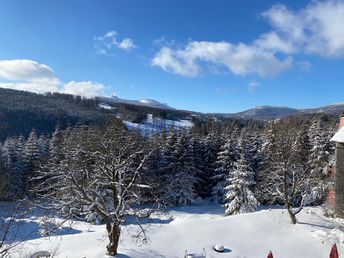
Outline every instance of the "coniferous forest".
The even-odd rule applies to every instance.
[[[193,205],[205,200],[221,204],[226,215],[254,212],[261,205],[281,205],[286,208],[293,224],[297,223],[297,214],[306,206],[327,205],[329,193],[333,187],[334,144],[329,141],[338,126],[338,115],[312,114],[292,116],[267,121],[232,118],[219,118],[192,115],[192,127],[163,126],[160,131],[153,133],[126,127],[124,119],[146,117],[151,109],[143,109],[137,114],[134,109],[118,108],[114,111],[99,109],[99,99],[83,99],[69,94],[54,94],[40,95],[23,93],[12,97],[20,101],[13,105],[2,106],[4,121],[8,121],[7,126],[3,126],[1,133],[3,140],[0,144],[0,201],[30,200],[37,207],[55,211],[65,218],[79,219],[97,224],[105,224],[109,240],[107,254],[116,254],[120,240],[121,225],[128,216],[148,216],[152,211],[142,210],[140,205],[174,207]],[[27,121],[26,112],[32,113],[35,118],[20,126],[21,117]],[[163,120],[159,110],[154,115]],[[6,98],[11,101],[11,90]],[[173,117],[181,114],[172,111]],[[33,128],[28,132],[28,125]],[[37,112],[43,115],[36,117]]]
[[[145,163],[140,180],[144,184],[148,182],[153,186],[148,189],[141,189],[142,201],[147,202],[158,199],[163,202],[174,205],[193,204],[198,198],[210,198],[226,205],[226,214],[232,214],[253,211],[258,204],[283,204],[283,168],[287,166],[288,173],[292,173],[300,183],[289,195],[291,204],[299,206],[303,195],[312,192],[312,196],[307,195],[309,204],[319,204],[325,201],[327,191],[331,185],[331,168],[333,164],[334,147],[329,140],[336,128],[337,116],[314,115],[306,117],[302,116],[285,118],[269,122],[235,120],[231,121],[208,123],[206,127],[196,126],[190,130],[177,129],[172,127],[152,136],[144,136],[135,131],[128,131],[120,119],[113,119],[98,125],[79,125],[61,130],[58,126],[52,134],[38,134],[34,128],[28,137],[20,136],[9,137],[0,144],[1,181],[4,186],[0,195],[2,200],[14,200],[30,194],[30,189],[38,184],[34,179],[48,171],[60,173],[67,168],[72,171],[80,169],[80,159],[85,158],[85,162],[94,162],[91,156],[102,148],[101,139],[112,136],[107,133],[108,127],[116,127],[114,134],[119,133],[125,140],[130,139],[131,144],[136,145],[142,155],[152,152]],[[119,142],[117,148],[123,145]]]

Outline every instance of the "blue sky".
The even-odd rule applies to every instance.
[[[130,99],[153,98],[177,108],[206,112],[235,112],[261,105],[289,106],[298,108],[313,107],[334,103],[343,102],[344,62],[344,1],[259,1],[205,1],[201,0],[131,1],[95,1],[3,0],[0,4],[0,87],[29,90],[37,92],[58,91],[90,96],[115,94],[122,98]]]

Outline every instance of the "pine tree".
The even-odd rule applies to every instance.
[[[142,189],[142,199],[146,201],[154,202],[158,202],[160,203],[164,196],[165,186],[166,185],[164,172],[161,165],[162,153],[162,147],[166,139],[165,135],[159,134],[154,134],[150,139],[150,144],[156,151],[153,152],[147,160],[144,169],[143,173],[141,173],[141,178],[143,182],[149,182],[152,187],[151,189]]]
[[[26,194],[28,181],[28,161],[25,148],[25,140],[23,136],[21,136],[15,141],[15,145],[14,156],[15,156],[14,163],[14,172],[16,175],[16,179],[12,179],[16,182],[13,183],[16,184],[18,189],[18,195],[22,196]]]
[[[212,190],[212,195],[214,199],[221,203],[224,202],[224,194],[226,182],[226,178],[229,172],[233,170],[234,166],[234,163],[237,159],[237,155],[235,146],[232,141],[230,137],[228,137],[225,141],[225,142],[220,149],[217,159],[216,163],[217,167],[214,174],[211,179],[212,179],[214,186]]]
[[[252,190],[253,186],[255,185],[254,172],[249,164],[247,159],[248,157],[247,144],[242,136],[239,142],[238,147],[239,155],[239,159],[233,162],[234,163],[231,167],[227,173],[226,178],[225,194],[224,196],[225,206],[226,210],[225,211],[226,215],[231,215],[240,213],[251,212],[255,211],[259,202],[256,199]]]
[[[193,156],[193,151],[189,144],[185,133],[180,133],[175,144],[174,150],[171,154],[172,158],[169,160],[173,161],[169,164],[170,173],[167,177],[167,182],[169,182],[167,186],[166,195],[170,202],[174,204],[179,205],[192,204],[195,200],[196,196],[195,185],[197,183],[196,172]]]
[[[278,149],[278,141],[277,136],[278,132],[277,125],[278,121],[272,121],[268,123],[263,135],[264,142],[262,146],[261,155],[262,159],[260,162],[260,168],[257,174],[257,181],[256,194],[257,198],[260,203],[269,205],[278,203],[279,204],[284,204],[283,199],[279,191],[281,182],[281,179],[278,172],[279,166],[274,158],[275,155]]]
[[[325,200],[329,185],[328,180],[329,175],[330,171],[331,161],[331,149],[329,140],[328,135],[333,135],[330,133],[331,129],[326,127],[322,122],[322,117],[316,117],[311,120],[311,124],[308,131],[308,137],[310,146],[308,164],[308,168],[310,171],[312,192],[312,196],[309,202],[315,204],[321,204]]]
[[[58,163],[64,158],[63,143],[63,135],[61,131],[60,131],[58,127],[57,126],[50,140],[49,145],[49,159],[54,163]]]
[[[12,145],[11,140],[10,138],[7,138],[3,145],[1,147],[1,158],[2,164],[0,172],[1,174],[1,193],[0,200],[6,200],[4,201],[13,200],[14,196],[13,195],[11,183],[12,169],[13,169],[12,158],[13,155],[11,145]]]
[[[195,174],[197,179],[197,183],[195,184],[195,188],[197,195],[203,198],[205,197],[209,197],[209,192],[205,191],[204,189],[207,184],[209,184],[210,179],[206,177],[204,173],[205,167],[205,163],[203,159],[204,150],[202,149],[204,148],[201,142],[200,138],[196,137],[192,132],[189,136],[189,149],[190,147],[193,154],[193,161],[195,170]]]
[[[316,118],[312,120],[311,125],[309,129],[309,136],[312,147],[309,159],[310,159],[311,174],[321,178],[327,174],[326,165],[328,161],[329,153],[329,143],[327,140],[327,133],[325,129],[321,123],[321,118]]]
[[[25,149],[28,162],[28,172],[29,176],[33,176],[35,171],[39,168],[40,164],[40,153],[38,143],[38,139],[35,130],[32,130],[26,143]]]
[[[42,134],[43,135],[40,135],[37,141],[38,148],[39,150],[39,154],[41,162],[45,162],[49,155],[49,142],[50,142],[49,138]]]
[[[20,144],[18,144],[18,140],[13,138],[7,138],[2,147],[2,151],[1,152],[3,164],[2,169],[3,169],[2,174],[2,178],[5,189],[2,194],[1,199],[6,200],[14,200],[20,198],[24,195],[25,191],[24,183],[25,181],[25,176],[23,173],[23,166],[21,158],[18,154],[21,154],[20,148]]]
[[[207,197],[211,196],[212,190],[214,186],[215,186],[217,182],[217,178],[214,178],[217,165],[216,163],[217,161],[217,154],[219,150],[217,137],[216,137],[214,133],[208,133],[201,145],[204,149],[203,154],[203,160],[204,164],[199,177],[200,179],[200,196],[204,198]]]

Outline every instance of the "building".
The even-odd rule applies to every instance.
[[[334,206],[334,212],[336,217],[339,217],[344,218],[344,118],[343,116],[340,120],[340,124],[338,132],[331,138],[331,142],[332,141],[336,142],[336,152],[335,157],[336,155],[335,172],[335,183]]]

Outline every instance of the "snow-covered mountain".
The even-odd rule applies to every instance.
[[[240,112],[236,113],[226,113],[216,114],[216,116],[239,118],[249,119],[253,119],[266,120],[275,119],[292,115],[312,114],[316,113],[333,114],[339,114],[344,111],[344,103],[337,103],[339,104],[334,104],[317,108],[299,109],[287,107],[271,106],[260,106]]]
[[[288,107],[280,106],[267,106],[269,105],[258,106],[254,108],[239,112],[235,113],[211,113],[203,114],[198,112],[186,111],[190,114],[195,114],[200,115],[221,117],[230,118],[239,118],[250,119],[267,120],[280,118],[292,115],[297,115],[318,113],[333,114],[339,114],[344,111],[344,101],[343,103],[331,104],[331,105],[315,108],[300,109]],[[127,104],[131,105],[147,107],[161,109],[172,112],[179,111],[171,107],[164,103],[151,99],[131,100],[122,99],[115,96],[110,97],[99,97],[103,106],[114,104]]]
[[[261,119],[266,119],[277,118],[285,116],[293,115],[299,113],[299,110],[293,108],[285,107],[264,106],[258,106],[258,107],[241,112],[235,114],[236,116],[244,118]]]
[[[300,109],[300,112],[303,113],[319,113],[334,114],[342,112],[344,112],[344,102],[340,103],[338,103],[330,105],[317,108],[304,109]]]
[[[158,101],[150,99],[143,99],[139,100],[139,102],[145,105],[152,107],[162,108],[166,108],[171,109],[171,107],[169,107],[166,103],[162,103]]]
[[[150,107],[164,109],[173,110],[175,109],[171,107],[164,103],[162,103],[158,101],[150,99],[132,100],[122,99],[116,96],[113,96],[109,97],[99,97],[99,98],[103,105],[104,104],[117,104],[119,103],[124,104],[128,104],[133,105]]]

